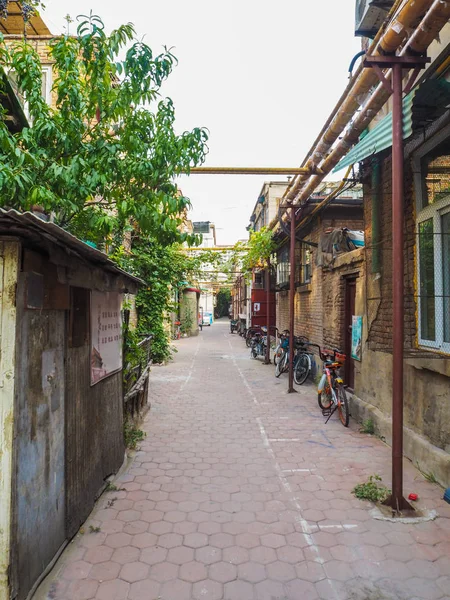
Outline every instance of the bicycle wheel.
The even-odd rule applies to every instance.
[[[294,371],[294,380],[297,385],[302,385],[306,380],[309,374],[310,368],[310,360],[308,355],[302,352],[297,358]]]
[[[342,384],[336,384],[336,391],[338,403],[338,408],[337,408],[340,420],[345,427],[348,427],[350,415],[349,410],[348,401],[344,387]]]
[[[323,410],[327,410],[331,407],[332,403],[332,398],[331,389],[328,384],[329,383],[326,383],[323,390],[322,391],[318,393],[318,401],[319,407]]]
[[[283,351],[280,345],[278,345],[275,349],[273,360],[274,365],[276,366],[279,361],[281,360]]]
[[[286,355],[286,352],[282,349],[280,349],[278,355],[279,353],[278,359],[276,363],[275,374],[276,377],[279,378],[283,371],[283,363],[285,359]]]

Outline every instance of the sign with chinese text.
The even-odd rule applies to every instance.
[[[122,368],[122,320],[121,313],[122,295],[116,292],[103,292],[91,291],[91,385],[95,384],[99,381],[118,371]]]

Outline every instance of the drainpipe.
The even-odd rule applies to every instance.
[[[294,328],[295,316],[294,312],[295,308],[295,249],[296,237],[295,233],[296,217],[295,213],[297,209],[292,205],[291,212],[290,245],[290,276],[289,299],[290,332],[289,343],[289,382],[288,393],[292,393],[296,391],[293,385],[293,368],[294,346]]]
[[[372,223],[372,264],[371,271],[374,275],[380,273],[380,200],[381,196],[380,192],[381,178],[381,167],[379,158],[375,158],[372,166],[371,189],[371,201]]]
[[[265,364],[270,364],[270,304],[270,256],[267,261],[266,276],[266,299],[267,321],[267,339],[265,360]]]

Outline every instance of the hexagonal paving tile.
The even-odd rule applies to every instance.
[[[178,576],[178,566],[172,563],[166,562],[160,562],[151,566],[149,573],[149,578],[159,582],[163,582],[170,581],[174,579]]]
[[[224,583],[235,580],[237,576],[237,569],[234,565],[227,562],[222,561],[212,564],[209,568],[209,577],[213,580],[217,581],[221,583]]]
[[[212,564],[221,560],[222,556],[222,550],[211,546],[206,546],[196,550],[195,555],[196,560],[201,562],[207,565]]]
[[[84,556],[84,560],[89,563],[95,564],[105,562],[110,560],[112,555],[114,551],[111,547],[105,546],[97,546],[87,550]]]
[[[221,600],[223,597],[223,586],[221,583],[208,579],[202,581],[194,584],[193,587],[192,596],[194,600]]]
[[[179,570],[179,578],[185,581],[193,583],[206,579],[208,574],[207,570],[204,564],[200,562],[195,561],[191,561],[182,565]]]
[[[250,583],[243,581],[231,581],[233,582],[226,583],[224,587],[224,600],[255,600],[254,588]]]
[[[232,546],[224,549],[223,552],[223,557],[224,561],[229,562],[236,565],[249,561],[249,552],[247,549],[236,546]],[[276,559],[275,552],[274,554]]]
[[[238,575],[240,580],[244,580],[253,583],[257,583],[266,579],[266,572],[264,567],[262,564],[253,562],[248,562],[239,565],[238,570]]]
[[[190,533],[184,536],[183,544],[188,547],[194,548],[194,549],[202,547],[208,545],[208,536],[203,533]]]
[[[178,580],[173,580],[175,581],[170,581],[163,584],[160,592],[161,600],[191,600],[192,596],[192,584],[184,581]]]
[[[167,558],[168,561],[173,563],[179,565],[192,561],[194,557],[194,550],[190,548],[183,546],[179,546],[181,547],[172,548],[169,550]]]
[[[141,562],[130,562],[122,567],[119,576],[122,580],[132,583],[145,579],[146,579],[149,571],[149,566]]]
[[[266,534],[261,536],[261,541],[262,545],[267,547],[276,549],[281,547],[286,544],[286,540],[284,536],[277,534]]]

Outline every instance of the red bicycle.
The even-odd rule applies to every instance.
[[[323,374],[320,380],[318,388],[318,403],[323,415],[327,417],[326,424],[337,409],[342,424],[346,427],[349,425],[349,421],[350,415],[348,401],[345,390],[343,380],[340,376],[339,371],[346,359],[346,355],[342,353],[337,349],[331,350],[321,350],[319,346],[319,353],[320,357],[323,362]]]

